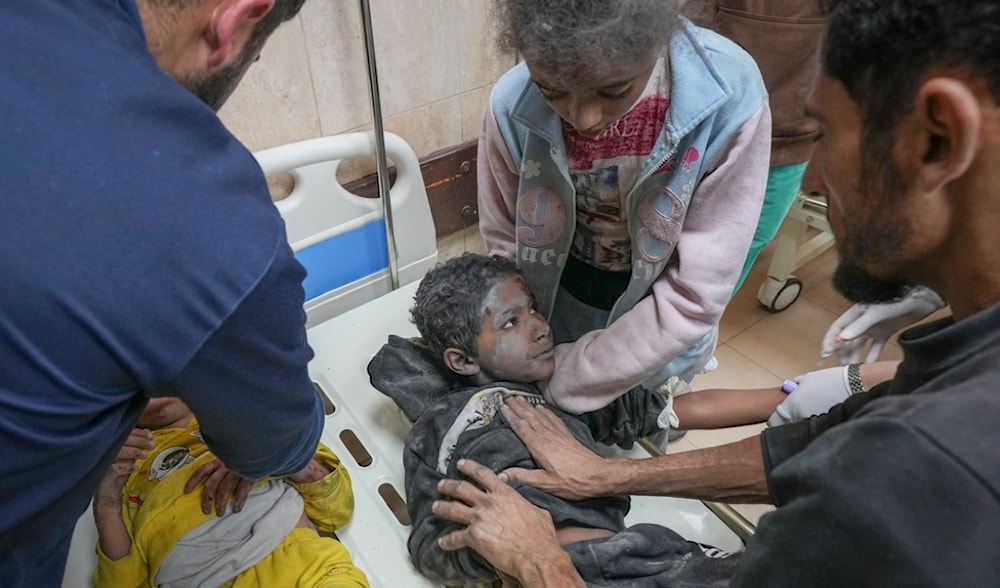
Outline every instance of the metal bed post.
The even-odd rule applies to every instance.
[[[399,274],[395,236],[393,225],[388,168],[385,145],[384,132],[377,73],[375,50],[370,5],[368,0],[360,0],[360,4],[366,50],[370,97],[372,109],[376,164],[378,183],[387,239],[388,259],[391,289],[396,290],[399,286]]]

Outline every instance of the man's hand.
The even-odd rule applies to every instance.
[[[219,460],[215,459],[198,468],[193,474],[185,486],[184,493],[190,493],[204,480],[201,503],[203,513],[207,514],[211,512],[214,504],[218,516],[223,516],[232,497],[233,512],[240,512],[253,486],[253,481],[247,479],[232,471]]]
[[[518,481],[538,488],[555,495],[572,500],[576,500],[603,495],[598,488],[593,487],[595,473],[601,471],[605,460],[582,445],[573,437],[563,421],[546,408],[532,405],[520,397],[507,398],[501,410],[514,431],[526,445],[539,469],[510,468],[501,473],[501,479],[508,481]]]
[[[898,331],[912,325],[945,306],[945,303],[934,291],[922,286],[911,288],[904,297],[897,301],[879,304],[856,304],[849,309],[832,324],[823,338],[821,354],[824,358],[836,353],[839,364],[846,365],[851,363],[872,362],[876,361],[889,338]],[[866,356],[863,358],[865,346],[870,342],[871,346]]]
[[[471,460],[459,460],[456,467],[473,482],[446,479],[439,482],[438,489],[445,495],[456,499],[449,501],[435,501],[432,508],[436,515],[467,526],[438,539],[439,546],[447,551],[469,548],[475,550],[497,568],[506,585],[510,585],[508,576],[518,579],[524,586],[583,586],[583,582],[569,561],[568,555],[561,547],[550,515],[527,501],[489,469]]]
[[[776,409],[767,421],[768,426],[778,426],[827,412],[833,406],[846,400],[852,393],[848,382],[847,373],[848,368],[844,366],[820,370],[797,376],[793,379],[798,385]]]

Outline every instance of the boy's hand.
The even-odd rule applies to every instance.
[[[287,477],[290,481],[301,484],[315,482],[323,478],[332,472],[314,459],[311,459],[306,466],[300,471]]]
[[[602,464],[605,460],[582,445],[573,437],[563,421],[545,407],[532,405],[521,398],[506,398],[502,411],[508,422],[527,447],[539,469],[510,468],[501,473],[500,478],[508,482],[518,481],[538,488],[555,495],[572,500],[578,500],[602,495],[600,489],[592,487],[595,480],[595,473],[602,471]]]
[[[135,462],[148,456],[148,451],[154,448],[152,433],[148,430],[135,427],[119,451],[118,455],[101,480],[94,495],[95,509],[109,507],[113,509],[120,508],[122,497],[122,490],[129,476],[136,471]]]
[[[190,493],[204,480],[201,503],[203,513],[207,514],[211,512],[214,504],[217,515],[221,517],[225,514],[231,497],[234,514],[241,511],[253,486],[253,481],[247,479],[232,471],[219,460],[215,459],[198,468],[193,474],[185,486],[184,493]]]

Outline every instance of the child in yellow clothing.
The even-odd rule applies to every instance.
[[[365,574],[353,565],[347,549],[333,537],[321,536],[347,523],[353,513],[354,499],[349,475],[329,448],[321,444],[312,460],[301,472],[283,479],[266,479],[255,482],[248,496],[236,498],[233,511],[225,512],[225,504],[219,504],[219,517],[206,507],[201,493],[189,491],[200,467],[225,471],[202,440],[197,422],[186,405],[177,399],[154,399],[139,422],[147,428],[135,429],[95,493],[94,512],[99,534],[98,567],[93,577],[97,586],[222,586],[235,588],[264,586],[369,587]]]

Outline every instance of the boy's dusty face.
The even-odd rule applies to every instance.
[[[550,328],[544,316],[538,311],[535,299],[524,279],[519,276],[507,276],[492,288],[482,306],[482,326],[477,342],[479,354],[475,359],[482,371],[492,379],[524,383],[532,383],[549,379],[554,369],[553,341]]]

